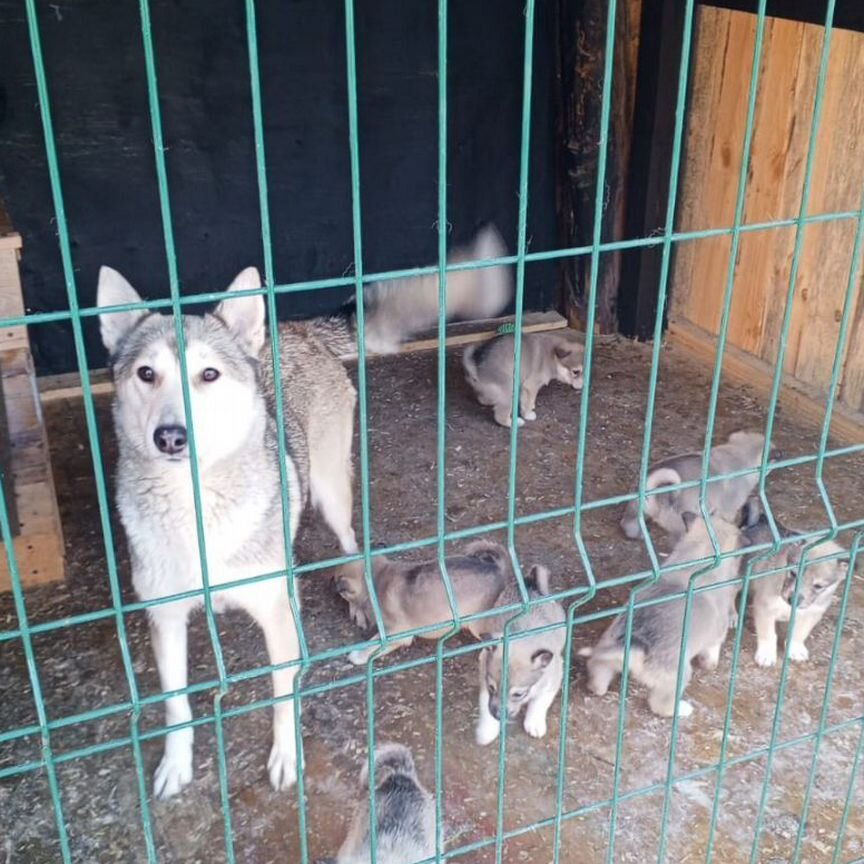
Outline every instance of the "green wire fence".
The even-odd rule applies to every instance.
[[[357,303],[361,510],[363,546],[360,555],[293,564],[278,333],[270,327],[270,352],[274,371],[286,570],[213,586],[209,582],[181,316],[185,307],[224,299],[226,291],[183,297],[179,281],[161,123],[160,98],[148,0],[140,0],[140,18],[154,156],[168,271],[169,299],[97,309],[79,305],[35,0],[24,0],[69,309],[4,318],[0,328],[68,321],[72,328],[94,475],[112,606],[35,624],[29,622],[5,499],[0,496],[0,527],[8,561],[17,626],[0,632],[0,643],[21,642],[38,722],[0,732],[0,745],[38,735],[41,745],[38,758],[0,768],[0,780],[40,771],[47,777],[61,860],[73,861],[57,770],[64,763],[131,747],[136,772],[139,813],[147,862],[159,861],[141,745],[182,727],[214,727],[226,860],[236,860],[223,727],[225,720],[272,706],[275,698],[227,708],[222,701],[232,685],[271,674],[274,666],[228,672],[214,616],[213,596],[242,584],[278,579],[285,583],[298,631],[301,657],[287,665],[299,668],[293,699],[298,754],[302,754],[300,707],[305,698],[356,685],[364,686],[368,725],[370,832],[375,847],[374,751],[376,738],[376,683],[385,676],[428,665],[434,666],[436,684],[434,770],[436,829],[434,862],[443,862],[486,849],[502,862],[506,841],[549,827],[553,832],[553,862],[576,860],[563,839],[564,824],[596,812],[608,814],[606,861],[615,862],[620,805],[662,793],[657,862],[665,861],[673,790],[700,778],[714,783],[704,861],[714,861],[723,782],[730,768],[764,760],[765,770],[748,860],[757,863],[775,755],[810,742],[813,748],[791,861],[800,862],[821,744],[829,736],[857,730],[858,736],[831,860],[840,863],[864,747],[864,716],[830,724],[829,709],[839,647],[850,599],[851,576],[843,587],[816,731],[783,739],[781,721],[790,661],[786,647],[768,745],[730,757],[731,718],[744,627],[735,633],[718,760],[709,766],[676,774],[679,716],[675,709],[664,781],[621,791],[621,771],[628,703],[629,651],[625,656],[617,718],[611,796],[568,810],[565,805],[567,732],[570,708],[573,632],[578,626],[624,613],[629,646],[635,610],[661,602],[685,599],[682,645],[687,641],[693,596],[725,585],[697,586],[699,577],[741,551],[721,552],[707,513],[708,484],[755,473],[774,542],[757,546],[738,579],[744,609],[754,569],[794,539],[780,535],[765,490],[772,471],[812,464],[827,519],[826,529],[805,533],[804,564],[820,542],[852,530],[849,573],[854,569],[864,531],[864,517],[842,524],[837,518],[824,482],[825,460],[864,452],[864,444],[828,449],[828,435],[853,309],[864,234],[864,192],[859,210],[818,214],[807,213],[836,2],[828,0],[798,217],[745,225],[744,212],[766,18],[766,0],[759,0],[734,217],[731,226],[684,232],[674,231],[694,16],[694,0],[685,1],[669,188],[662,234],[611,242],[601,241],[613,79],[617,0],[608,0],[594,220],[590,245],[529,253],[527,227],[535,0],[526,0],[516,255],[461,264],[447,264],[448,1],[438,0],[438,261],[436,266],[367,274],[363,265],[354,0],[344,0],[354,271],[351,277],[277,284],[273,263],[255,1],[244,0],[265,287],[229,295],[264,295],[270,322],[276,322],[276,295],[352,285]],[[446,531],[446,325],[444,313],[448,273],[506,264],[515,266],[515,365],[519,367],[527,263],[590,255],[583,391],[575,446],[576,466],[573,505],[522,515],[516,513],[517,423],[510,429],[506,519],[457,531]],[[179,348],[203,587],[152,601],[123,603],[100,438],[81,323],[93,315],[140,309],[171,311]],[[512,624],[534,604],[554,601],[566,603],[566,638],[553,815],[533,823],[505,830],[506,722],[500,730],[494,836],[446,848],[443,790],[444,660],[472,653],[496,639],[464,646],[448,642],[466,622],[506,613],[502,691],[507,692],[507,660]],[[431,273],[439,276],[437,379],[437,491],[435,535],[379,549],[371,547],[367,389],[363,289],[369,283]],[[661,269],[637,492],[590,501],[583,498],[594,350],[595,304],[601,253],[652,248],[661,250]],[[371,577],[372,557],[434,546],[451,610],[451,626],[428,656],[379,666],[376,653],[362,671],[325,683],[305,684],[305,673],[315,665],[367,646],[383,649],[390,640],[440,629],[433,626],[312,652],[304,635],[295,580],[340,563],[362,559],[376,624],[385,632]],[[701,479],[651,491],[647,487],[670,262],[674,244],[713,237],[731,238],[708,409]],[[708,477],[709,464],[733,294],[736,258],[741,237],[749,232],[794,227],[795,242],[765,429],[766,442],[758,468]],[[855,236],[817,453],[769,462],[769,444],[775,421],[803,239],[807,225],[844,221],[855,224]],[[63,717],[48,717],[32,638],[110,618],[115,624],[129,696],[111,705]],[[128,643],[125,617],[156,605],[193,597],[202,599],[217,676],[172,693],[141,696]],[[699,490],[700,508],[710,532],[715,554],[676,567],[698,567],[681,593],[645,600],[643,590],[676,568],[663,566],[648,533],[644,510],[650,495],[694,488]],[[504,529],[521,599],[492,612],[460,617],[445,562],[446,543]],[[544,599],[529,600],[515,544],[516,528],[562,518],[572,519],[572,535],[586,582]],[[584,541],[583,514],[635,500],[650,563],[646,570],[598,582]],[[140,730],[141,712],[173,696],[214,691],[212,710],[176,727]],[[54,733],[90,721],[128,716],[129,734],[57,753]],[[302,768],[297,779],[299,847],[284,860],[310,862],[307,804]],[[589,610],[600,589],[630,587],[627,603]],[[682,690],[683,660],[678,666],[677,697]],[[789,628],[794,625],[798,592],[796,585]],[[514,381],[513,402],[518,403],[518,380]]]

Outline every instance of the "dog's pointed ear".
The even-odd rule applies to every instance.
[[[263,347],[265,339],[265,307],[263,295],[251,295],[239,298],[226,298],[214,309],[214,314],[221,319],[241,342],[250,355],[257,356]],[[226,290],[231,291],[238,291],[260,289],[262,282],[258,271],[254,266],[242,270]]]
[[[541,649],[533,653],[531,660],[532,660],[532,666],[536,669],[544,669],[550,664],[553,658],[553,655],[551,651],[545,649]]]
[[[690,511],[685,511],[687,512],[682,513],[682,519],[684,523],[685,527],[688,531],[695,522],[700,518],[697,514]]]
[[[142,302],[142,298],[125,278],[117,271],[107,266],[101,266],[99,273],[97,291],[97,307],[114,306]],[[139,320],[149,314],[146,310],[132,310],[123,312],[100,314],[100,330],[103,343],[110,355],[114,354],[119,344],[127,333],[136,325]]]

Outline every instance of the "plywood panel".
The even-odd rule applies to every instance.
[[[679,214],[679,230],[730,227],[738,180],[755,31],[755,16],[702,6],[697,23],[696,53]],[[820,26],[770,18],[766,23],[744,212],[744,225],[798,217],[823,34]],[[793,293],[784,369],[802,383],[824,389],[829,382],[848,277],[854,227],[853,221],[810,224],[805,227],[799,269]],[[808,215],[857,210],[864,179],[864,34],[838,30],[833,33],[807,211]],[[735,267],[733,300],[728,343],[770,364],[777,360],[795,240],[795,227],[765,229],[742,235]],[[689,242],[677,252],[673,277],[672,316],[715,334],[718,330],[730,248],[728,237]],[[841,394],[848,406],[859,409],[864,398],[864,302],[858,290]]]

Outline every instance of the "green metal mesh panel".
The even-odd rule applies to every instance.
[[[615,42],[616,0],[608,0],[602,101],[592,244],[529,253],[527,227],[535,0],[526,0],[517,246],[515,256],[448,266],[447,225],[447,0],[438,0],[438,266],[367,274],[363,265],[354,0],[344,0],[349,139],[355,269],[352,277],[276,284],[272,253],[255,1],[244,0],[264,267],[265,288],[231,295],[263,293],[270,321],[276,321],[276,294],[333,287],[354,286],[357,300],[362,551],[367,587],[371,588],[371,556],[435,546],[452,614],[452,626],[427,657],[380,666],[375,654],[363,670],[330,683],[304,685],[304,674],[314,664],[372,645],[383,649],[391,637],[311,653],[299,625],[299,673],[292,698],[298,722],[302,698],[361,683],[367,689],[370,826],[375,841],[373,750],[376,740],[376,682],[384,676],[433,663],[436,683],[434,777],[437,826],[435,861],[451,860],[481,849],[493,850],[496,862],[502,861],[505,841],[534,830],[552,827],[554,861],[574,860],[563,845],[563,823],[596,812],[608,812],[607,862],[615,861],[620,804],[662,792],[658,861],[665,860],[673,789],[695,779],[707,779],[715,784],[705,860],[712,861],[725,774],[732,767],[764,758],[766,766],[750,854],[751,862],[760,861],[760,840],[776,753],[812,740],[811,756],[792,860],[800,861],[821,744],[826,737],[848,729],[859,729],[831,861],[840,862],[864,741],[864,716],[829,724],[830,696],[852,580],[844,585],[816,732],[781,739],[782,712],[789,667],[788,649],[785,651],[767,746],[733,757],[729,753],[733,701],[744,627],[738,627],[734,640],[719,757],[714,765],[676,774],[678,713],[673,718],[665,781],[625,791],[620,788],[627,702],[629,654],[625,658],[616,728],[612,796],[569,810],[565,808],[567,726],[571,692],[572,641],[575,627],[621,613],[625,614],[628,645],[635,610],[658,601],[642,598],[643,590],[673,568],[663,568],[651,541],[644,512],[672,244],[711,237],[731,238],[700,479],[663,490],[699,487],[701,513],[707,518],[707,484],[747,473],[745,470],[708,478],[708,465],[741,235],[770,228],[795,228],[793,257],[769,404],[766,441],[773,431],[805,227],[818,222],[853,221],[856,233],[817,453],[775,462],[769,468],[769,447],[766,443],[758,471],[758,486],[775,541],[758,549],[766,561],[783,543],[764,490],[770,470],[812,463],[829,524],[809,534],[804,562],[816,544],[842,530],[856,530],[850,551],[851,573],[862,537],[862,520],[840,524],[822,479],[825,459],[864,450],[864,445],[828,450],[828,434],[855,297],[864,234],[864,194],[858,211],[807,214],[833,23],[834,0],[829,0],[798,217],[759,223],[743,224],[767,0],[759,0],[740,172],[731,226],[677,233],[674,229],[695,1],[686,0],[668,200],[662,234],[612,242],[601,242]],[[371,547],[366,357],[363,337],[363,286],[371,282],[436,272],[440,277],[440,308],[445,308],[447,274],[497,264],[514,264],[516,269],[515,363],[519,365],[525,270],[529,262],[590,255],[586,348],[573,505],[517,516],[518,426],[510,429],[507,519],[458,531],[446,531],[446,376],[443,310],[438,325],[436,535],[372,551]],[[36,771],[46,772],[63,862],[72,861],[56,766],[120,748],[132,748],[147,861],[157,860],[141,743],[163,737],[169,729],[141,732],[139,722],[143,708],[162,703],[169,694],[141,697],[127,640],[126,615],[181,598],[202,597],[217,677],[185,688],[187,694],[215,690],[211,712],[189,721],[188,726],[213,725],[217,748],[219,784],[226,860],[235,861],[223,721],[273,704],[272,698],[232,708],[223,708],[223,698],[233,684],[270,674],[272,666],[228,673],[214,617],[213,595],[239,583],[209,585],[181,315],[185,305],[218,300],[226,293],[182,296],[172,223],[148,0],[139,1],[155,165],[168,267],[169,299],[114,307],[114,312],[134,309],[170,310],[179,346],[202,570],[202,589],[148,602],[122,603],[110,516],[111,509],[82,333],[82,320],[105,310],[79,307],[35,1],[24,0],[69,309],[0,319],[2,327],[69,321],[74,335],[111,592],[111,607],[31,625],[13,550],[6,501],[0,499],[0,521],[11,577],[17,627],[0,632],[0,643],[16,640],[23,646],[38,723],[0,732],[0,744],[38,735],[41,741],[40,758],[0,769],[0,780]],[[498,746],[498,785],[495,836],[445,849],[443,823],[443,718],[444,660],[477,651],[448,641],[469,618],[460,618],[445,563],[446,543],[505,529],[521,600],[504,608],[511,615],[503,636],[505,693],[510,625],[533,604],[548,600],[529,600],[515,545],[515,528],[571,516],[573,540],[585,572],[586,582],[553,597],[568,606],[554,815],[539,822],[505,831],[505,763],[508,725],[503,724]],[[584,465],[593,366],[594,318],[600,254],[658,246],[663,253],[637,492],[593,501],[584,501]],[[101,620],[114,619],[129,695],[112,705],[64,717],[48,718],[32,637]],[[646,570],[597,583],[584,540],[582,514],[636,499],[651,566]],[[129,715],[129,735],[55,754],[52,734],[88,720]],[[269,331],[279,431],[284,549],[292,562],[281,391],[276,327]],[[295,580],[358,556],[288,566],[285,572],[265,573],[243,582],[285,580],[295,619],[300,621]],[[685,598],[684,644],[698,577],[732,553],[722,553],[707,519],[715,551],[676,596]],[[300,769],[297,784],[300,848],[286,851],[286,860],[310,861],[303,773]],[[597,611],[584,611],[600,588],[631,587],[627,604]],[[755,561],[750,561],[739,579],[745,605]],[[381,627],[381,607],[370,589],[376,623]],[[297,754],[302,754],[301,724],[297,723]],[[678,693],[682,690],[683,662],[678,669]],[[795,617],[798,588],[793,599],[791,629]],[[518,403],[518,381],[514,382],[514,404]]]

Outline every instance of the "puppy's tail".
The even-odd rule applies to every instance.
[[[483,561],[494,565],[503,570],[509,569],[510,559],[509,554],[505,548],[500,544],[492,541],[484,540],[476,540],[467,546],[465,552],[466,556],[479,559]]]

